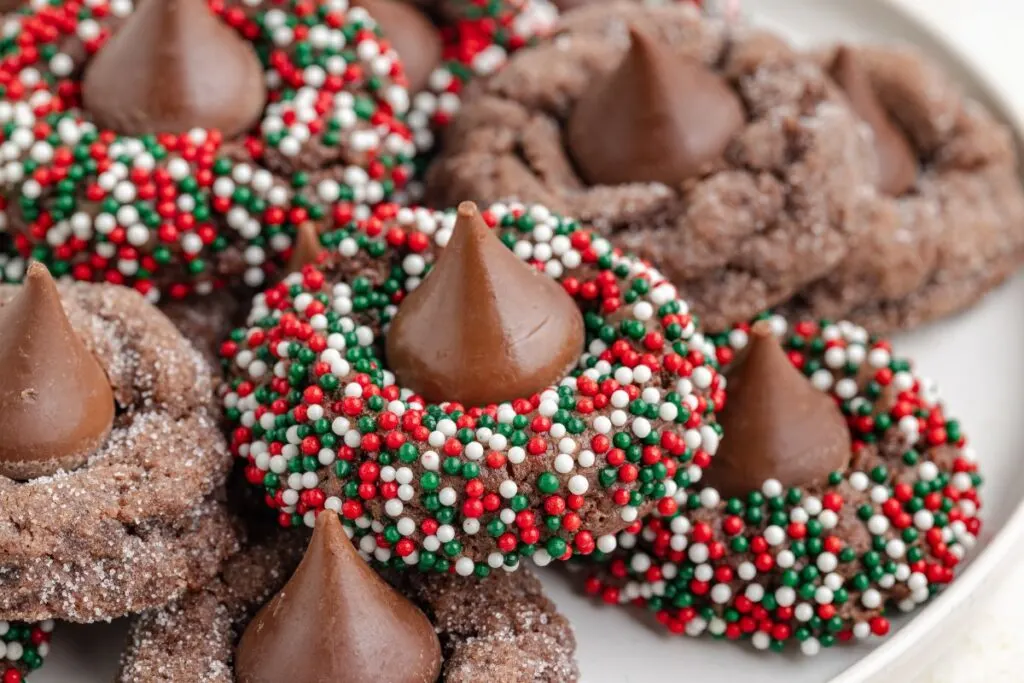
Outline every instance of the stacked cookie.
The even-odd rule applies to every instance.
[[[794,640],[807,655],[843,641],[886,635],[890,610],[913,610],[948,583],[980,531],[977,464],[957,421],[947,416],[933,387],[869,331],[914,325],[966,306],[1017,268],[1024,239],[1024,205],[1008,131],[913,53],[871,47],[801,53],[774,36],[710,17],[688,4],[597,3],[559,12],[545,0],[493,3],[315,0],[146,2],[30,7],[9,16],[0,55],[4,230],[0,298],[0,408],[0,634],[12,683],[42,662],[54,619],[88,622],[134,614],[120,681],[441,680],[576,680],[573,633],[525,564],[581,567],[582,586],[611,603],[644,605],[672,632],[723,637],[779,650]],[[238,464],[231,495],[224,490],[232,459]]]

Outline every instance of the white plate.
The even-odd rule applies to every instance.
[[[755,654],[748,646],[664,636],[647,628],[628,611],[598,606],[576,595],[563,577],[552,573],[543,575],[550,593],[575,625],[584,682],[633,683],[663,679],[757,683],[763,681],[852,683],[856,681],[909,680],[928,665],[961,625],[973,595],[1003,569],[1017,540],[1024,537],[1024,510],[1019,506],[1024,495],[1024,459],[1018,454],[1024,431],[1018,408],[1024,401],[1024,320],[1024,278],[1019,278],[978,307],[962,316],[897,339],[897,351],[916,359],[920,371],[938,380],[951,411],[960,418],[980,455],[986,479],[983,539],[962,576],[938,599],[911,619],[898,620],[896,634],[879,644],[836,647],[814,658]],[[753,17],[804,44],[832,40],[910,41],[917,44],[952,70],[972,93],[1000,111],[1006,119],[1012,118],[999,92],[1010,102],[1015,94],[1006,80],[986,86],[970,65],[973,60],[991,74],[1013,56],[1004,74],[1012,74],[1024,50],[1010,30],[1015,22],[1005,16],[1007,0],[977,0],[963,15],[973,26],[972,33],[957,13],[961,0],[897,0],[936,25],[929,28],[886,0],[745,0]],[[30,680],[34,683],[81,682],[109,683],[114,675],[124,630],[123,624],[93,626],[60,626],[48,664]],[[1008,55],[998,56],[992,50],[1002,35]],[[955,45],[970,46],[970,59],[963,58]],[[945,39],[932,32],[937,27],[955,38]],[[1024,112],[1024,102],[1013,102]]]

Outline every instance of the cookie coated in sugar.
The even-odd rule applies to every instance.
[[[620,248],[650,260],[680,288],[710,329],[722,329],[792,295],[804,284],[824,275],[845,256],[851,236],[846,218],[856,192],[873,169],[869,145],[843,98],[814,60],[795,51],[773,36],[706,17],[689,5],[646,7],[629,2],[586,6],[563,14],[553,40],[516,53],[501,72],[470,87],[439,159],[428,171],[428,200],[442,205],[463,198],[489,202],[506,197],[543,203],[555,211],[587,221]],[[630,26],[658,49],[657,61],[678,60],[689,65],[695,81],[706,85],[726,117],[739,117],[735,128],[707,132],[699,126],[709,118],[695,115],[674,125],[682,151],[714,142],[723,148],[720,156],[697,157],[688,177],[678,182],[587,182],[569,131],[575,114],[593,87],[632,59],[643,71],[651,56],[631,57]],[[626,83],[664,83],[660,90],[636,92],[633,97],[655,97],[652,107],[664,107],[673,69],[664,67],[657,75],[627,78]],[[607,142],[622,136],[593,134],[582,137]],[[656,158],[661,132],[648,147]],[[670,111],[685,108],[686,102],[672,101]],[[644,113],[627,111],[634,124]]]
[[[574,638],[570,625],[543,594],[538,580],[524,569],[513,573],[499,572],[485,579],[406,573],[389,575],[396,588],[422,610],[433,624],[441,644],[443,663],[440,680],[452,683],[474,683],[487,680],[520,682],[537,681],[553,683],[578,680]],[[234,667],[235,648],[248,620],[286,581],[299,562],[310,535],[280,529],[242,549],[213,581],[169,606],[145,612],[132,622],[128,647],[123,656],[118,680],[124,683],[170,683],[199,680],[209,683],[232,683],[237,679]]]
[[[945,72],[911,47],[860,46],[846,49],[857,60],[885,112],[908,143],[919,165],[905,190],[894,196],[868,187],[852,218],[864,226],[843,263],[829,276],[805,288],[787,310],[794,315],[850,319],[877,333],[910,328],[967,308],[1014,273],[1024,260],[1024,194],[1019,177],[1017,151],[1012,132],[980,103],[966,96]],[[836,62],[835,48],[819,56],[824,64]]]
[[[129,289],[107,285],[67,284],[53,289],[72,332],[96,361],[113,397],[113,419],[91,450],[81,453],[81,461],[32,475],[13,453],[10,476],[0,478],[0,617],[36,621],[52,618],[82,622],[105,620],[161,604],[204,582],[234,549],[234,537],[225,509],[216,496],[231,463],[215,417],[209,367],[164,316]],[[12,306],[19,294],[49,277],[42,268],[31,271],[26,286],[0,286],[0,311]],[[73,377],[63,376],[64,392],[74,389]],[[44,383],[38,391],[55,389]]]

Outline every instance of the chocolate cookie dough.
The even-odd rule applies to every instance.
[[[388,575],[398,592],[426,614],[440,643],[443,660],[438,680],[453,683],[476,683],[480,681],[564,682],[577,680],[578,673],[574,659],[575,641],[569,624],[542,593],[538,580],[524,570],[512,573],[500,572],[483,579],[465,579],[448,575]],[[200,680],[210,683],[234,683],[242,672],[236,670],[236,647],[249,621],[286,582],[301,560],[309,535],[281,530],[250,545],[231,560],[213,581],[169,606],[143,613],[133,622],[128,647],[122,658],[119,682],[148,683]],[[385,680],[383,673],[388,671],[390,655],[385,655],[373,670],[348,670],[348,680]],[[366,638],[375,637],[369,629]]]
[[[771,36],[706,17],[689,4],[647,8],[630,2],[587,6],[564,14],[553,40],[517,53],[500,73],[471,87],[439,159],[428,171],[428,200],[443,205],[464,198],[490,202],[506,197],[542,202],[557,211],[591,223],[615,244],[652,261],[680,288],[709,328],[719,329],[791,296],[806,283],[824,275],[845,256],[853,229],[846,219],[859,189],[874,169],[870,143],[840,92],[813,59],[795,52]]]
[[[165,317],[128,289],[106,285],[74,284],[55,286],[44,267],[33,263],[23,286],[0,286],[0,354],[6,358],[0,398],[4,416],[18,415],[17,422],[1,420],[0,480],[0,617],[32,621],[54,618],[83,622],[114,618],[163,603],[206,580],[233,549],[233,536],[225,511],[215,497],[231,462],[215,420],[209,367]]]
[[[672,633],[749,641],[755,648],[781,650],[792,642],[807,656],[838,643],[884,636],[890,631],[890,613],[915,610],[954,580],[958,566],[976,542],[981,527],[978,466],[959,422],[947,415],[933,384],[915,374],[910,363],[893,355],[890,345],[848,321],[825,325],[802,321],[789,328],[782,317],[767,317],[751,327],[745,324],[720,337],[719,353],[728,381],[722,446],[707,472],[704,490],[663,500],[656,513],[618,536],[618,548],[603,565],[593,564],[585,588],[610,603],[643,605]]]
[[[218,375],[220,368],[219,348],[227,338],[231,330],[244,320],[246,300],[250,297],[250,293],[232,289],[222,289],[202,297],[193,297],[183,300],[168,300],[159,305],[160,310],[203,356],[214,373]]]
[[[966,308],[1002,282],[1024,262],[1024,197],[1018,173],[1016,147],[1011,131],[976,102],[966,97],[944,72],[909,47],[841,47],[820,56],[846,90],[877,141],[879,168],[877,187],[866,188],[852,218],[863,225],[845,261],[827,277],[807,287],[789,308],[794,314],[833,318],[847,317],[877,332],[912,327]]]

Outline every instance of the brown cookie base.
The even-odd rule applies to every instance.
[[[1024,263],[1024,196],[1018,174],[1014,142],[1010,130],[975,102],[964,97],[948,76],[918,53],[908,48],[857,47],[857,53],[885,107],[909,137],[924,165],[917,186],[899,199],[882,196],[867,187],[854,218],[865,226],[843,264],[831,275],[802,291],[792,306],[793,314],[837,319],[846,317],[878,333],[916,326],[970,306]],[[832,60],[833,52],[821,56],[823,63]]]
[[[468,88],[460,114],[449,133],[441,156],[428,173],[428,198],[441,206],[468,199],[486,203],[507,198],[543,203],[554,211],[589,222],[623,248],[649,260],[670,277],[711,329],[721,328],[783,301],[809,282],[823,276],[845,256],[851,238],[847,218],[860,186],[874,173],[869,141],[837,90],[812,58],[799,54],[768,34],[731,29],[685,5],[648,7],[622,2],[584,7],[564,14],[555,40],[517,53],[497,75]],[[631,25],[718,70],[742,99],[749,119],[728,147],[723,160],[700,178],[676,187],[653,183],[587,187],[574,168],[563,139],[563,127],[574,105],[590,84],[616,67],[629,44],[627,25]]]
[[[183,517],[167,521],[148,520],[121,530],[113,530],[109,538],[68,538],[65,546],[54,551],[51,556],[29,562],[0,565],[0,614],[21,620],[35,621],[56,616],[64,620],[84,623],[108,620],[161,605],[204,583],[237,548],[237,540],[231,519],[222,503],[211,498]]]
[[[243,302],[248,302],[251,298],[251,293],[234,292],[229,290],[220,290],[204,297],[194,297],[183,300],[168,301],[160,304],[160,309],[203,356],[212,369],[218,373],[220,369],[219,347],[228,336],[232,329],[244,320]]]
[[[213,400],[209,368],[165,317],[129,289],[110,286],[77,284],[59,286],[64,307],[73,328],[107,373],[118,407],[111,434],[80,469],[21,482],[0,478],[0,618],[34,621],[52,618],[83,622],[111,619],[172,600],[190,586],[200,585],[217,572],[220,562],[233,551],[229,525],[221,507],[209,500],[223,483],[231,461],[216,421],[209,416]],[[18,288],[0,286],[0,306],[10,300]]]
[[[497,573],[482,581],[451,576],[430,576],[410,573],[392,577],[397,587],[425,611],[438,631],[445,659],[442,680],[451,683],[478,683],[482,681],[563,683],[577,680],[578,673],[574,659],[575,640],[568,622],[542,593],[538,580],[522,568],[513,573]],[[233,652],[244,626],[264,602],[284,584],[301,558],[308,536],[299,532],[276,531],[270,537],[238,554],[209,585],[164,608],[143,613],[132,624],[128,647],[122,658],[119,680],[124,683],[181,683],[201,680],[205,683],[234,683]]]

